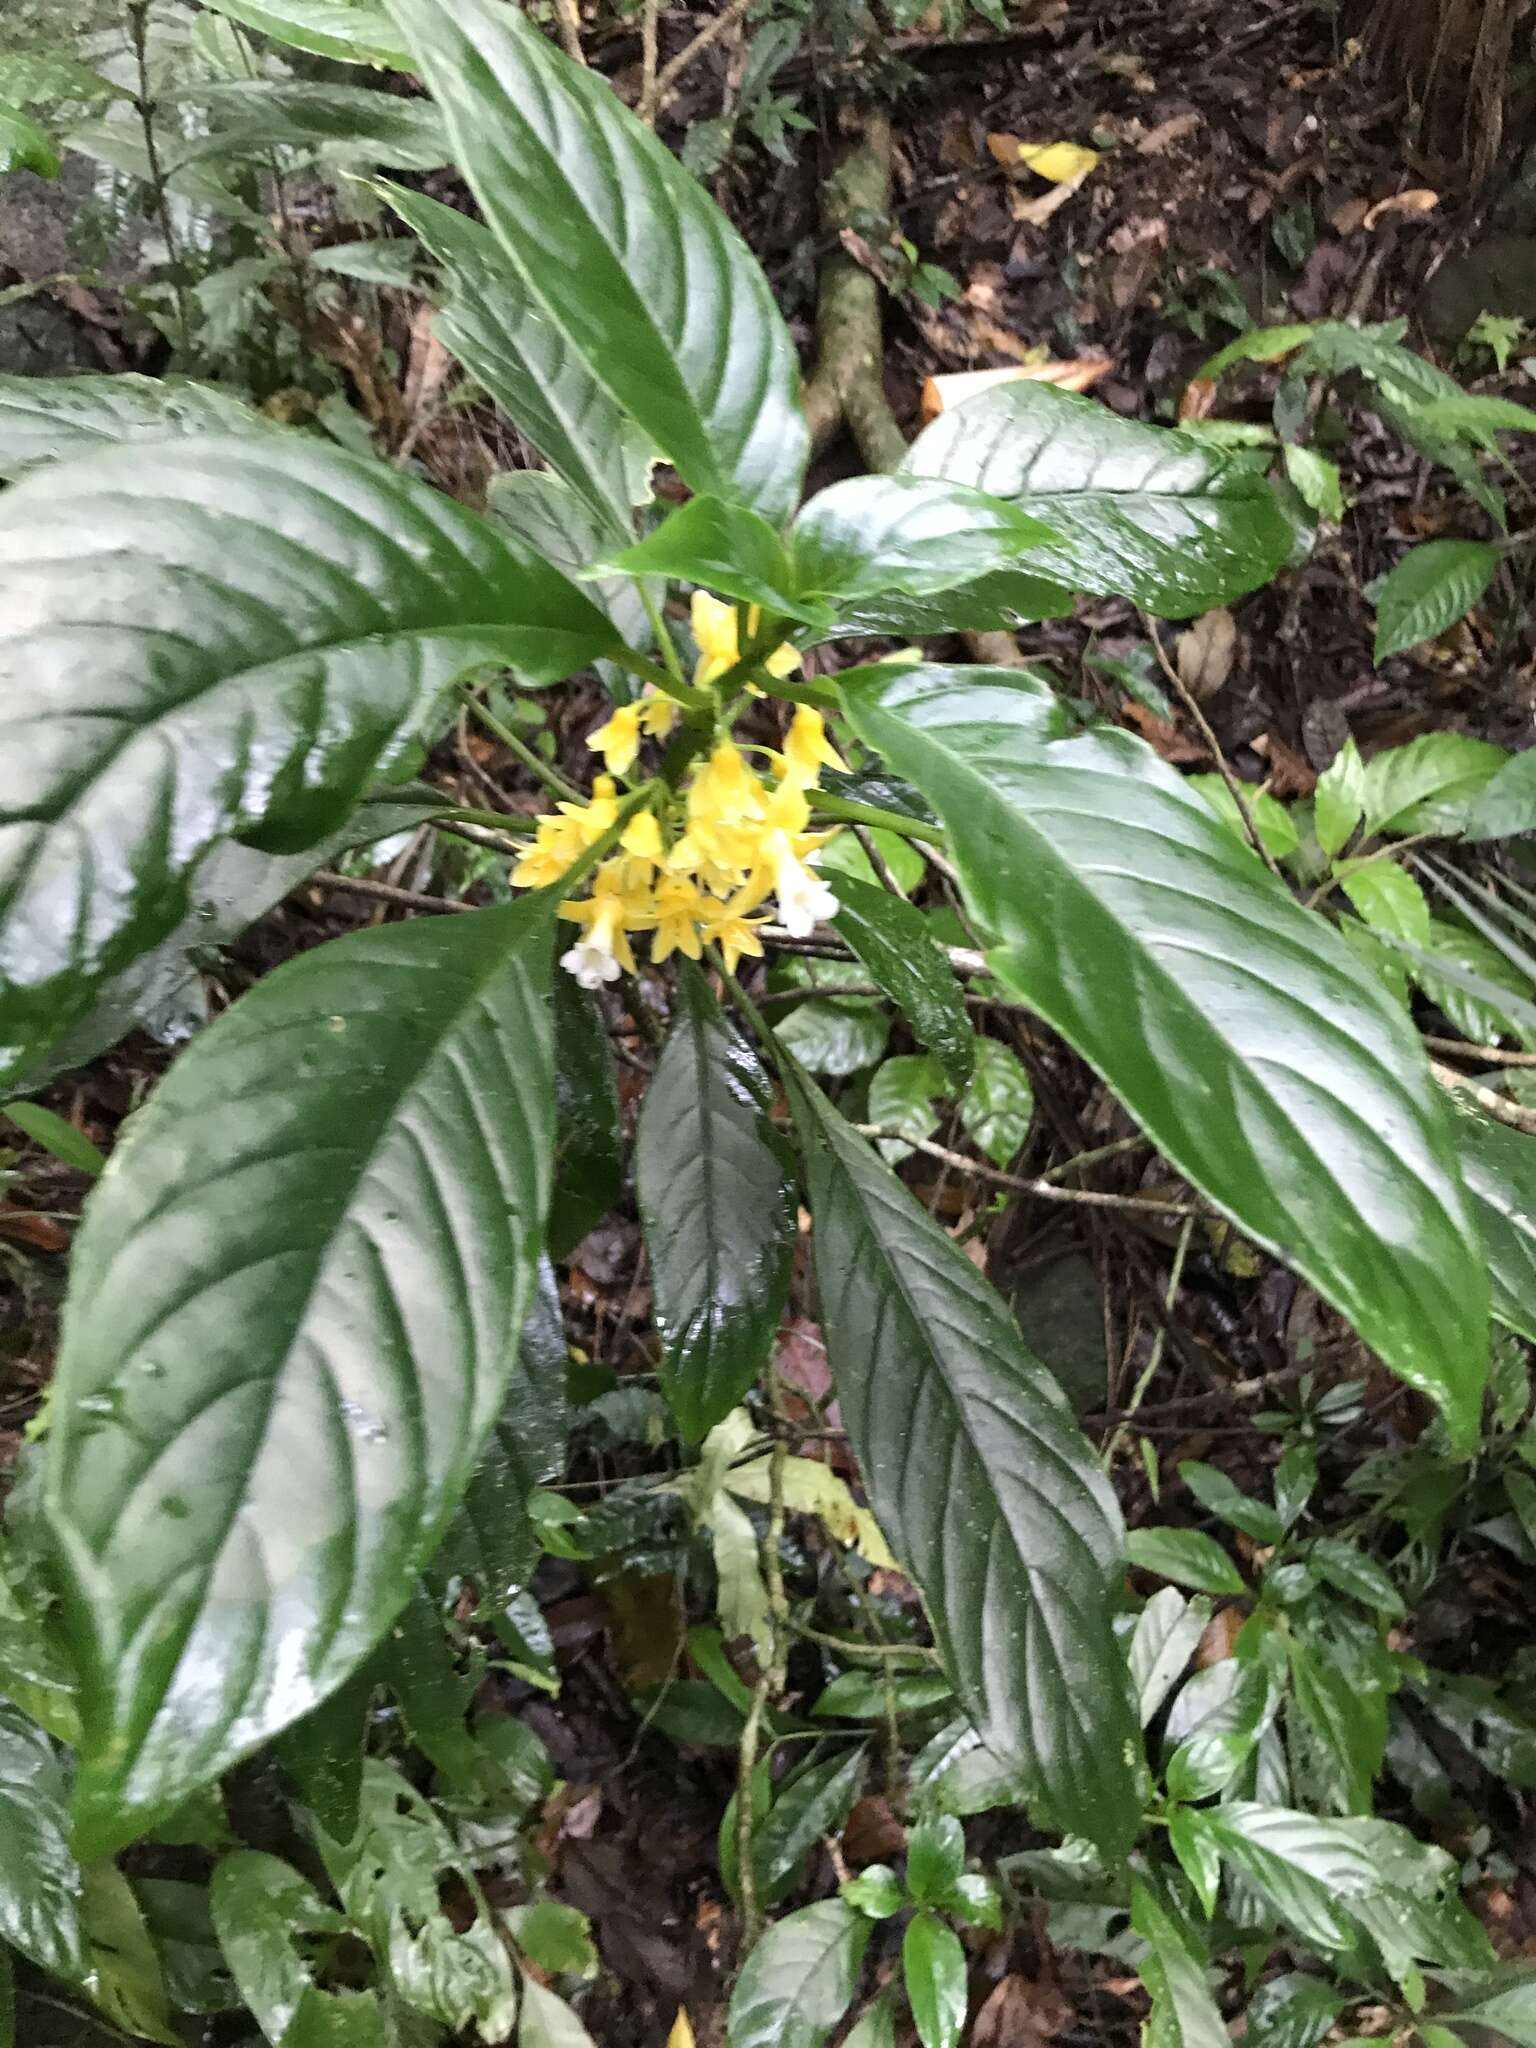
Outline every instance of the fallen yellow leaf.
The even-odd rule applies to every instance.
[[[1061,184],[1080,179],[1093,169],[1099,159],[1099,151],[1065,141],[1036,145],[1021,142],[1018,146],[1018,159],[1037,175],[1053,183]]]
[[[668,2036],[666,2048],[695,2048],[695,2035],[685,2009],[680,2007]]]

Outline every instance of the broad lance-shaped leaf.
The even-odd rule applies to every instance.
[[[390,1622],[458,1499],[498,1408],[522,1324],[547,1209],[553,1092],[547,1009],[552,939],[548,903],[537,897],[507,908],[349,935],[278,969],[192,1044],[135,1122],[96,1188],[77,1246],[49,1447],[47,1498],[82,1685],[83,1740],[75,1798],[80,1836],[98,1854],[120,1843],[339,1686]]]
[[[1114,1497],[1047,1368],[1029,1352],[1001,1302],[970,1262],[800,1070],[786,1064],[787,1085],[808,1163],[817,1276],[828,1352],[841,1407],[877,1515],[895,1551],[923,1590],[955,1689],[988,1749],[1025,1779],[1042,1820],[1117,1855],[1134,1839],[1141,1813],[1134,1760],[1141,1751],[1127,1668],[1109,1622],[1111,1580],[1123,1566],[1123,1531]]]
[[[0,1699],[0,1943],[13,1945],[39,1966],[58,1975],[78,1979],[85,1971],[84,1939],[80,1921],[81,1873],[69,1840],[66,1776],[47,1736],[16,1707]]]
[[[213,385],[186,379],[157,379],[130,374],[41,377],[0,376],[0,479],[14,479],[29,469],[127,441],[158,441],[192,434],[273,433],[273,424],[238,396]]]
[[[1459,1445],[1475,1440],[1487,1355],[1487,1277],[1444,1111],[1407,1018],[1318,916],[1309,915],[1146,745],[1121,732],[1059,739],[1060,718],[1043,684],[1006,670],[918,668],[845,677],[848,712],[858,733],[924,793],[949,830],[971,916],[997,942],[989,963],[1006,986],[1056,1028],[1110,1083],[1168,1158],[1250,1237],[1293,1264],[1352,1322],[1385,1363],[1440,1404]]]
[[[429,197],[385,180],[376,188],[443,266],[450,295],[433,322],[439,339],[603,524],[606,547],[633,538],[632,507],[648,495],[649,446],[600,382],[591,373],[484,225]]]
[[[855,1992],[874,1923],[838,1897],[796,1911],[771,1925],[745,1960],[731,2000],[728,2033],[729,2048],[821,2048],[844,2016]]]
[[[833,924],[884,991],[902,1009],[919,1040],[935,1054],[952,1085],[963,1089],[975,1066],[975,1035],[949,962],[935,940],[923,913],[901,896],[852,875],[838,873],[831,880],[840,905]]]
[[[391,25],[383,13],[363,0],[207,0],[212,9],[283,44],[338,61],[387,65],[400,70],[409,69],[409,59],[399,48]]]
[[[655,1318],[663,1339],[662,1385],[686,1436],[700,1439],[738,1403],[764,1364],[787,1295],[796,1217],[794,1187],[784,1144],[771,1123],[771,1090],[759,1062],[722,1015],[702,975],[690,967],[681,975],[676,1020],[645,1098],[636,1141],[636,1186],[652,1273]]]
[[[446,121],[456,159],[492,231],[544,311],[562,329],[578,357],[696,490],[736,499],[780,523],[798,498],[808,447],[795,353],[765,276],[734,228],[670,152],[624,108],[604,80],[559,53],[520,11],[480,0],[386,0]]]
[[[1463,1175],[1487,1252],[1492,1313],[1499,1322],[1536,1343],[1536,1139],[1459,1109],[1455,1126]]]
[[[1125,595],[1159,616],[1180,618],[1219,607],[1268,580],[1289,556],[1291,531],[1272,489],[1254,470],[1183,434],[1122,419],[1096,401],[1035,382],[1018,382],[984,393],[941,415],[910,447],[902,471],[973,486],[1038,518],[1058,536],[1028,553],[1029,572],[1089,592]]]
[[[1055,538],[1050,528],[1012,505],[955,481],[899,473],[851,478],[832,485],[812,498],[797,518],[792,539],[793,559],[801,593],[847,600],[852,605],[871,601],[888,591],[915,599],[963,585],[1011,565],[1024,552]]]
[[[563,576],[477,516],[396,470],[292,435],[117,447],[31,476],[0,495],[0,1080],[45,1048],[89,1007],[95,987],[168,934],[187,912],[188,878],[211,843],[234,834],[271,852],[295,853],[338,825],[455,677],[484,662],[509,663],[529,680],[549,682],[622,645],[612,624]]]

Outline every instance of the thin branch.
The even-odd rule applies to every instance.
[[[555,0],[555,12],[558,31],[565,54],[578,64],[585,66],[586,60],[580,37],[580,20],[576,0]]]
[[[730,4],[691,39],[689,43],[662,68],[654,83],[650,114],[652,118],[664,111],[680,78],[704,51],[745,16],[751,0],[730,0]]]
[[[1165,1319],[1156,1331],[1147,1365],[1135,1384],[1127,1408],[1101,1458],[1102,1469],[1110,1473],[1119,1448],[1162,1363],[1169,1325]],[[1171,1317],[1178,1297],[1195,1218],[1190,1215],[1185,1222],[1179,1238],[1171,1268],[1164,1303],[1165,1318]]]
[[[1197,700],[1177,671],[1161,641],[1154,622],[1145,612],[1138,612],[1160,666],[1181,703],[1193,721],[1212,756],[1218,771],[1234,800],[1246,834],[1254,850],[1276,878],[1284,882],[1284,875],[1265,845],[1256,825],[1245,787],[1228,763],[1218,740]]]
[[[1536,1067],[1536,1053],[1511,1050],[1454,1039],[1425,1034],[1423,1041],[1430,1050],[1487,1065],[1502,1065],[1514,1067]]]
[[[1163,1217],[1188,1218],[1202,1213],[1194,1206],[1155,1197],[1143,1197],[1064,1187],[1044,1178],[1031,1179],[1017,1176],[925,1139],[916,1139],[897,1129],[879,1125],[861,1124],[853,1126],[865,1138],[896,1141],[976,1178],[1020,1194],[1056,1202],[1120,1210],[1153,1213]]]
[[[347,876],[335,871],[319,869],[308,880],[326,889],[346,891],[362,897],[396,907],[434,913],[455,913],[471,911],[477,907],[457,900],[439,897],[368,878]]]
[[[660,0],[644,0],[641,25],[642,47],[642,71],[641,86],[636,109],[638,117],[648,125],[653,125],[655,120],[658,52],[658,27]]]
[[[1536,1109],[1524,1107],[1467,1076],[1436,1061],[1430,1061],[1431,1071],[1436,1081],[1449,1090],[1469,1095],[1485,1113],[1500,1122],[1519,1131],[1536,1134]]]
[[[135,102],[139,117],[156,213],[172,275],[183,367],[191,365],[191,330],[190,307],[156,134],[148,65],[148,28],[149,0],[131,0],[127,10],[128,26],[136,63],[137,87]]]

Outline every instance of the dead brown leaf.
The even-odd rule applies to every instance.
[[[1075,2019],[1073,2010],[1056,1985],[1033,1981],[1018,1974],[1009,1974],[995,1986],[979,2012],[970,2035],[971,2048],[1033,2048],[1052,2039]]]
[[[894,1861],[906,1852],[906,1831],[887,1799],[880,1795],[868,1795],[858,1800],[852,1808],[842,1835],[842,1847],[845,1858],[851,1867],[862,1868],[870,1864]]]
[[[1109,360],[1082,358],[1061,362],[1020,364],[999,369],[943,374],[925,381],[920,400],[920,419],[926,425],[943,412],[999,384],[1022,380],[1048,382],[1071,392],[1086,392],[1114,367]]]
[[[1177,417],[1181,421],[1192,419],[1198,420],[1207,418],[1213,409],[1218,387],[1218,380],[1206,378],[1192,378],[1181,395]]]
[[[1193,1660],[1196,1670],[1202,1670],[1233,1657],[1237,1637],[1245,1617],[1236,1605],[1227,1605],[1218,1610],[1211,1618],[1196,1647]]]
[[[1170,118],[1152,129],[1137,142],[1136,148],[1139,155],[1160,155],[1175,143],[1192,134],[1203,125],[1203,117],[1199,112],[1191,111]]]
[[[1310,796],[1317,785],[1317,772],[1305,758],[1276,733],[1259,734],[1251,743],[1253,748],[1269,766],[1268,786],[1271,794],[1280,799]]]
[[[1364,216],[1362,224],[1365,229],[1372,230],[1382,221],[1391,217],[1426,213],[1439,206],[1439,194],[1426,188],[1415,188],[1384,199],[1372,206]]]
[[[6,1206],[0,1208],[0,1236],[45,1252],[56,1253],[68,1250],[70,1242],[69,1234],[55,1219],[44,1215]]]
[[[1342,236],[1353,234],[1363,226],[1371,209],[1371,201],[1357,196],[1348,200],[1335,210],[1330,219],[1330,224],[1336,233]]]
[[[1168,224],[1162,217],[1136,216],[1121,223],[1108,238],[1109,259],[1100,268],[1110,304],[1123,313],[1140,304],[1161,262],[1168,243]]]
[[[1204,702],[1219,692],[1230,676],[1237,647],[1237,633],[1234,616],[1227,608],[1219,607],[1199,617],[1177,642],[1176,660],[1179,677],[1197,701]]]
[[[1122,707],[1122,716],[1136,727],[1158,754],[1172,765],[1209,765],[1209,754],[1202,744],[1185,736],[1173,725],[1139,703],[1127,702]]]

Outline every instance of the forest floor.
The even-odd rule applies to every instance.
[[[1536,147],[1475,196],[1453,154],[1414,134],[1406,100],[1321,8],[1273,0],[1137,5],[1045,0],[1017,31],[897,39],[893,221],[916,256],[872,229],[844,247],[902,290],[884,302],[884,387],[897,421],[912,435],[929,379],[1020,364],[1072,364],[1115,411],[1168,422],[1191,412],[1267,424],[1279,372],[1241,365],[1214,389],[1190,382],[1204,361],[1248,325],[1339,317],[1408,321],[1410,342],[1476,388],[1536,405]],[[1370,585],[1412,541],[1478,530],[1466,497],[1394,439],[1350,388],[1315,397],[1348,504],[1311,556],[1184,652],[1212,732],[1240,776],[1304,796],[1347,732],[1368,752],[1438,728],[1528,745],[1536,696],[1531,612],[1514,589],[1439,640],[1373,667]],[[728,1751],[682,1746],[638,1726],[630,1695],[672,1669],[681,1626],[673,1581],[548,1558],[535,1585],[563,1682],[557,1698],[502,1674],[487,1680],[541,1735],[568,1790],[544,1830],[560,1893],[594,1921],[611,2009],[585,2015],[604,2042],[650,2041],[681,2001],[708,2013],[729,1935],[715,1836],[736,1763]],[[1173,1232],[1153,1220],[1014,1205],[977,1227],[977,1249],[1095,1434],[1113,1430],[1155,1342],[1162,1363],[1134,1419],[1163,1466],[1208,1457],[1246,1484],[1273,1464],[1274,1438],[1253,1427],[1254,1393],[1313,1374],[1364,1383],[1354,1447],[1413,1436],[1426,1419],[1415,1396],[1374,1372],[1354,1337],[1294,1274],[1233,1259],[1220,1236],[1194,1246],[1162,1341]],[[817,57],[814,35],[777,86],[806,118],[781,160],[748,142],[711,179],[774,279],[810,360],[819,185],[867,78]],[[45,1389],[70,1241],[88,1181],[18,1141],[0,1204],[0,1462],[16,1449]],[[1100,599],[1020,637],[1065,691],[1137,730],[1178,767],[1214,767],[1209,736],[1161,699],[1145,623],[1120,599]],[[1132,2034],[1128,1975],[1056,1954],[1042,1932],[978,1938],[978,1967],[1000,1987],[971,2036],[976,2048]],[[633,1212],[621,1208],[580,1245],[562,1274],[570,1334],[611,1385],[650,1368],[646,1288]],[[110,281],[0,310],[16,367],[158,367]],[[394,916],[387,902],[314,881],[208,966],[206,994],[216,1010],[283,958],[352,924]],[[1415,1617],[1416,1643],[1456,1669],[1484,1668],[1525,1603],[1521,1586],[1481,1559],[1476,1577],[1451,1570]],[[46,1100],[103,1148],[167,1063],[168,1049],[141,1033],[54,1086]],[[1067,1150],[1112,1140],[1130,1128],[1084,1067],[1058,1047],[1031,1061],[1041,1114]],[[541,802],[506,751],[461,729],[427,771],[474,803],[534,811]],[[0,188],[0,288],[60,267],[25,179]],[[671,141],[720,116],[738,58],[725,35],[685,73],[661,123]],[[1489,1905],[1502,1954],[1536,1954],[1536,1890],[1511,1813],[1496,1815],[1519,1873]],[[461,414],[423,432],[419,458],[472,495],[486,425]],[[808,1289],[784,1327],[780,1374],[813,1401],[829,1389]],[[901,1837],[897,1815],[879,1792],[862,1799],[831,1854],[852,1868],[884,1856]],[[568,1482],[591,1492],[643,1463],[643,1451],[583,1437]],[[1061,142],[1098,152],[1070,192],[1027,172],[1016,147]],[[444,894],[418,834],[363,879]],[[590,60],[633,93],[639,40],[624,26],[593,38]],[[912,1162],[912,1178],[947,1215],[977,1211],[986,1193]],[[579,774],[596,701],[570,691],[561,714],[564,763]],[[1531,324],[1503,364],[1467,333],[1483,314]],[[1536,456],[1527,445],[1511,481],[1515,521],[1529,522]],[[1146,1508],[1150,1475],[1140,1461],[1121,1466],[1129,1518]],[[663,15],[662,59],[684,47],[700,21]],[[954,293],[927,304],[917,263],[948,272]],[[843,440],[821,458],[826,477],[860,465]],[[996,1821],[1014,1848],[1030,1840],[1014,1813]]]

